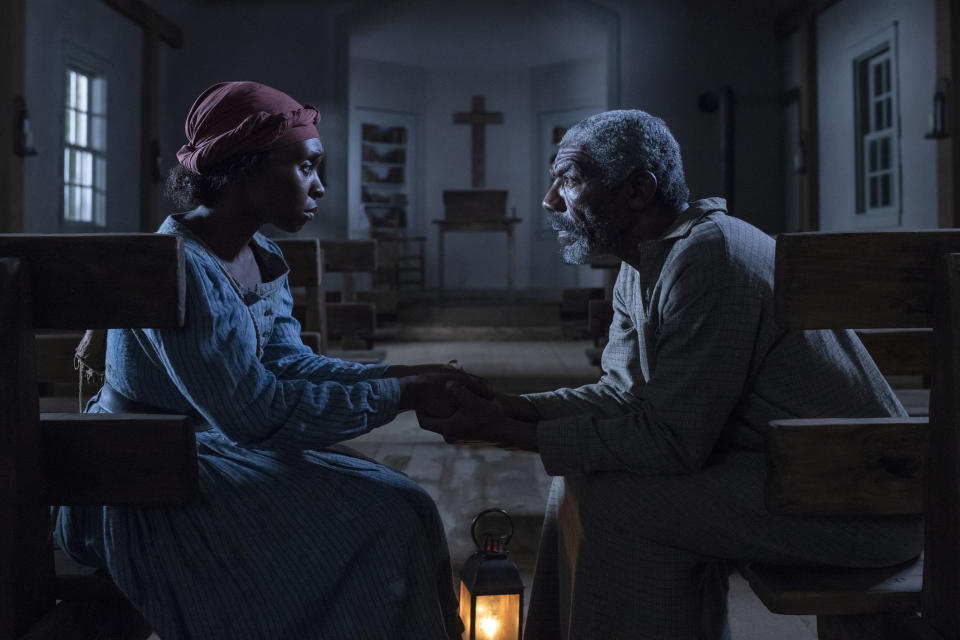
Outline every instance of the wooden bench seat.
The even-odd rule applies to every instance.
[[[0,489],[0,640],[47,640],[73,638],[145,638],[151,627],[104,576],[57,576],[50,528],[50,505],[186,504],[199,496],[196,448],[192,420],[186,416],[122,414],[40,414],[37,375],[47,367],[37,353],[36,331],[99,329],[114,327],[175,327],[183,325],[185,293],[182,239],[159,234],[95,234],[45,236],[13,234],[0,236],[0,363]]]
[[[773,613],[795,615],[852,615],[882,612],[917,612],[921,606],[922,568],[924,558],[920,557],[895,566],[872,569],[854,569],[842,567],[800,567],[748,563],[741,568],[742,574],[760,600]]]
[[[960,639],[960,408],[960,290],[960,230],[922,232],[783,234],[777,238],[775,305],[778,323],[787,330],[863,328],[857,331],[883,374],[918,375],[930,382],[930,389],[897,389],[898,396],[911,414],[928,413],[930,417],[796,420],[774,421],[767,443],[768,474],[765,495],[770,512],[805,517],[923,514],[925,523],[924,553],[920,558],[892,567],[877,569],[781,566],[752,563],[740,568],[753,590],[771,612],[816,615],[820,640],[886,639],[891,640]]]

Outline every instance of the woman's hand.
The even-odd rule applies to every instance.
[[[455,386],[470,389],[472,393],[485,398],[492,398],[493,394],[486,385],[483,379],[463,372],[457,369],[446,369],[441,372],[419,373],[398,377],[401,391],[399,410],[414,410],[421,414],[432,416],[450,416],[457,410],[456,399],[451,389]]]
[[[522,420],[508,414],[498,401],[479,396],[464,386],[452,383],[450,390],[456,405],[455,413],[445,416],[429,415],[418,411],[417,417],[422,428],[442,435],[447,443],[485,443],[512,449],[538,451],[536,422]]]
[[[452,394],[447,387],[447,383],[455,383],[464,386],[483,398],[493,398],[494,394],[489,388],[485,379],[465,372],[457,360],[452,360],[445,364],[390,365],[383,376],[397,378],[401,386],[400,410],[412,409],[433,416],[449,416],[456,410],[456,404]]]

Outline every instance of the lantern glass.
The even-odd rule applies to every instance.
[[[460,615],[465,627],[463,638],[471,640],[519,640],[520,636],[519,619],[520,621],[521,593],[472,596],[465,584],[461,581],[460,596]]]
[[[461,580],[460,585],[459,612],[459,616],[465,627],[462,638],[469,639],[473,638],[472,631],[472,619],[471,610],[473,601],[469,590],[465,584]]]

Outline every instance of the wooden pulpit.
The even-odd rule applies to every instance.
[[[515,226],[522,219],[506,215],[507,190],[497,190],[475,189],[473,190],[448,190],[443,192],[443,197],[445,210],[443,219],[432,220],[439,226],[438,241],[438,288],[442,292],[444,288],[444,235],[448,232],[503,232],[507,234],[507,288],[512,291],[514,285],[515,255],[513,231]]]

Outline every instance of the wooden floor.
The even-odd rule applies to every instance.
[[[514,517],[518,529],[510,550],[524,577],[528,598],[542,513],[550,482],[536,454],[503,451],[495,448],[447,445],[440,436],[419,429],[414,416],[408,412],[399,416],[394,422],[348,443],[361,451],[410,476],[424,487],[434,498],[445,523],[455,571],[475,549],[468,532],[472,517],[485,507],[504,507]],[[588,365],[584,352],[590,341],[488,341],[385,343],[378,346],[387,350],[387,362],[402,364],[445,361],[455,358],[469,371],[485,376],[495,389],[512,392],[527,392],[597,381],[598,370]],[[813,617],[771,615],[756,598],[738,574],[731,577],[730,603],[733,638],[745,640],[815,640]]]

